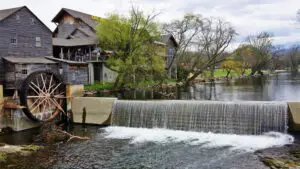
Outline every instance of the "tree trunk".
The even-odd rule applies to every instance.
[[[231,70],[227,71],[226,79],[227,78],[228,80],[229,73],[230,75]]]
[[[191,81],[196,80],[194,79],[202,73],[202,71],[201,71],[194,73],[195,74],[191,77],[186,79],[188,80],[185,81],[185,86],[188,86],[189,85]]]
[[[120,78],[120,74],[118,74],[115,82],[113,88],[114,90],[117,89],[117,88],[119,84]]]
[[[259,70],[255,67],[252,67],[251,70],[251,76],[255,75],[255,73]]]
[[[213,79],[214,78],[215,66],[212,66],[211,70],[210,68],[210,78]]]

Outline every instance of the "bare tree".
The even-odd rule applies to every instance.
[[[213,77],[215,66],[226,59],[225,51],[233,40],[237,34],[231,25],[231,24],[219,18],[206,18],[202,20],[200,33],[197,36],[195,43],[197,46],[196,56],[192,63],[191,67],[190,72],[192,76],[188,78],[186,82],[187,84],[201,74],[204,70],[211,69],[211,76]]]
[[[284,60],[285,50],[283,46],[279,45],[275,46],[273,46],[271,53],[272,57],[271,64],[269,64],[268,68],[270,71],[274,71],[279,69],[283,69],[285,66]]]
[[[294,72],[298,72],[299,56],[300,46],[298,45],[294,45],[296,46],[292,46],[288,51],[287,56],[289,63],[290,66],[292,71]]]
[[[167,66],[167,70],[171,69],[172,65],[176,57],[179,63],[181,63],[190,56],[190,52],[193,42],[200,31],[201,29],[202,20],[202,16],[198,14],[186,14],[182,20],[175,20],[168,24],[164,24],[163,27],[165,33],[172,34],[176,40],[178,44],[178,46],[176,49],[174,56],[171,61]]]
[[[170,24],[164,26],[166,32],[170,33],[175,37],[179,44],[179,48],[177,49],[176,54],[178,61],[179,70],[183,71],[182,75],[184,75],[184,77],[180,79],[184,81],[187,85],[192,81],[198,76],[205,70],[209,68],[213,70],[216,65],[225,59],[225,51],[234,38],[237,34],[236,32],[230,24],[219,18],[202,18],[201,15],[187,14],[189,15],[185,15],[184,19],[175,21]]]
[[[265,32],[262,32],[257,35],[247,37],[246,42],[249,47],[250,47],[252,55],[252,62],[254,63],[251,63],[251,75],[253,75],[257,72],[260,72],[261,74],[261,70],[267,66],[272,60],[272,50],[273,46],[272,45],[272,41],[271,37],[272,37],[269,33]]]

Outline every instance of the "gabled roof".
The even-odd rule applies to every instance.
[[[67,13],[74,17],[74,18],[82,20],[84,22],[92,28],[95,29],[95,28],[99,22],[99,21],[93,19],[93,16],[89,14],[84,13],[70,9],[64,8],[62,8],[58,14],[52,19],[52,22],[56,22],[55,23],[60,21],[61,17],[66,13]]]
[[[18,11],[24,7],[26,6],[21,6],[23,7],[19,7],[7,9],[0,10],[0,21],[4,20],[4,19]]]
[[[7,18],[20,10],[24,8],[25,8],[43,25],[52,33],[52,32],[38,17],[26,6],[22,6],[20,7],[19,7],[7,9],[0,10],[0,21],[1,21]]]
[[[166,44],[167,44],[170,39],[171,39],[176,47],[178,47],[178,43],[177,42],[172,34],[165,34],[167,35],[162,35],[162,37],[161,41]]]

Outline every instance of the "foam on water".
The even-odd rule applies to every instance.
[[[132,144],[138,143],[149,142],[163,143],[162,144],[178,142],[184,142],[188,144],[197,145],[205,148],[230,147],[235,150],[240,150],[252,152],[257,150],[264,149],[272,147],[278,147],[293,143],[295,139],[291,135],[275,132],[271,132],[260,135],[242,135],[220,134],[213,133],[195,132],[183,131],[163,129],[153,128],[155,129],[138,128],[118,127],[108,127],[104,129],[106,138],[115,139],[131,139]]]

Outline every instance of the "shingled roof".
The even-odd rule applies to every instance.
[[[25,8],[40,22],[52,33],[52,32],[38,17],[26,6],[22,6],[20,7],[19,7],[7,9],[0,10],[0,21],[1,21],[7,18],[20,10],[24,8]]]
[[[62,8],[58,14],[52,19],[52,22],[59,22],[62,16],[66,13],[70,14],[72,16],[77,19],[80,19],[81,20],[87,24],[92,28],[95,29],[95,28],[99,22],[100,21],[95,20],[92,18],[93,16],[89,14],[73,10],[72,9]]]
[[[176,47],[178,47],[178,43],[177,42],[172,34],[165,34],[167,35],[162,35],[161,42],[165,43],[166,45],[170,39],[171,39]]]
[[[19,7],[7,9],[0,10],[0,21],[4,20],[4,19],[13,14],[24,7],[26,6],[21,6],[23,7]]]

